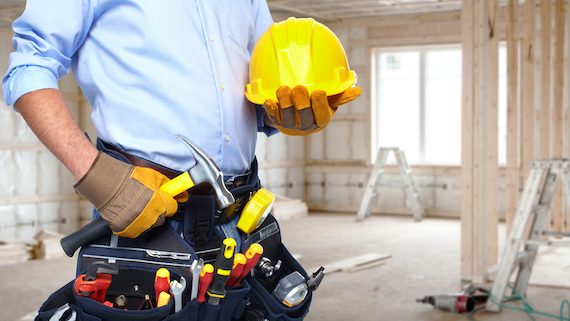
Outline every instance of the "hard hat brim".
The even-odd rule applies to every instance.
[[[331,96],[342,93],[351,87],[356,84],[357,78],[355,73],[353,71],[354,77],[340,84],[334,82],[334,85],[326,84],[312,84],[304,85],[307,89],[310,95],[313,91],[320,90],[325,91],[327,96]],[[256,91],[252,90],[248,83],[248,88],[246,89],[245,94],[247,100],[255,104],[263,105],[266,99],[270,99],[277,102],[276,91]],[[299,84],[282,84],[287,85],[292,88]]]

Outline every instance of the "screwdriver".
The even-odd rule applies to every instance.
[[[213,277],[214,268],[212,264],[205,264],[200,274],[200,277],[198,289],[198,302],[202,304],[205,300],[205,296],[206,292],[212,281]]]
[[[236,253],[234,259],[233,267],[232,270],[231,275],[227,283],[226,284],[227,287],[230,287],[234,285],[236,279],[240,276],[247,261],[246,256],[241,253]]]
[[[214,267],[213,280],[207,292],[208,296],[208,303],[215,305],[220,304],[220,300],[225,297],[226,293],[225,286],[231,274],[233,265],[234,253],[236,242],[234,239],[226,238],[222,243],[215,262]]]
[[[252,243],[248,249],[245,254],[247,261],[243,269],[239,278],[235,281],[233,285],[239,285],[241,281],[251,270],[258,262],[260,257],[263,252],[263,247],[257,243]]]
[[[155,293],[155,300],[158,301],[160,296],[161,292],[166,292],[168,293],[170,289],[170,272],[165,268],[162,268],[158,269],[155,275],[154,287]]]

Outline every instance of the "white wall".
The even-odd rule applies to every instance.
[[[39,230],[46,229],[65,234],[73,231],[79,227],[79,198],[73,189],[75,179],[46,148],[42,145],[17,112],[13,111],[11,107],[6,107],[3,98],[0,102],[0,240],[18,239],[29,241]],[[59,84],[74,115],[78,120],[81,116],[79,90],[72,76],[66,76]],[[7,69],[9,53],[13,50],[11,43],[11,33],[7,30],[0,30],[0,68],[2,76]]]

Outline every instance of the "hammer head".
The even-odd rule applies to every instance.
[[[206,182],[210,184],[214,189],[217,203],[220,208],[225,208],[234,203],[235,201],[233,195],[226,187],[223,181],[223,173],[209,155],[208,155],[199,147],[187,138],[184,136],[178,134],[174,136],[179,139],[192,153],[197,164],[191,168],[188,172],[193,180],[196,184]]]

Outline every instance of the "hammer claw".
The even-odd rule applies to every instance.
[[[223,181],[223,174],[217,165],[208,154],[190,140],[184,136],[176,133],[175,137],[181,141],[192,153],[197,164],[187,171],[195,185],[205,182],[209,183],[214,189],[216,196],[216,200],[218,204],[222,209],[227,207],[235,202],[233,195],[226,187]]]

